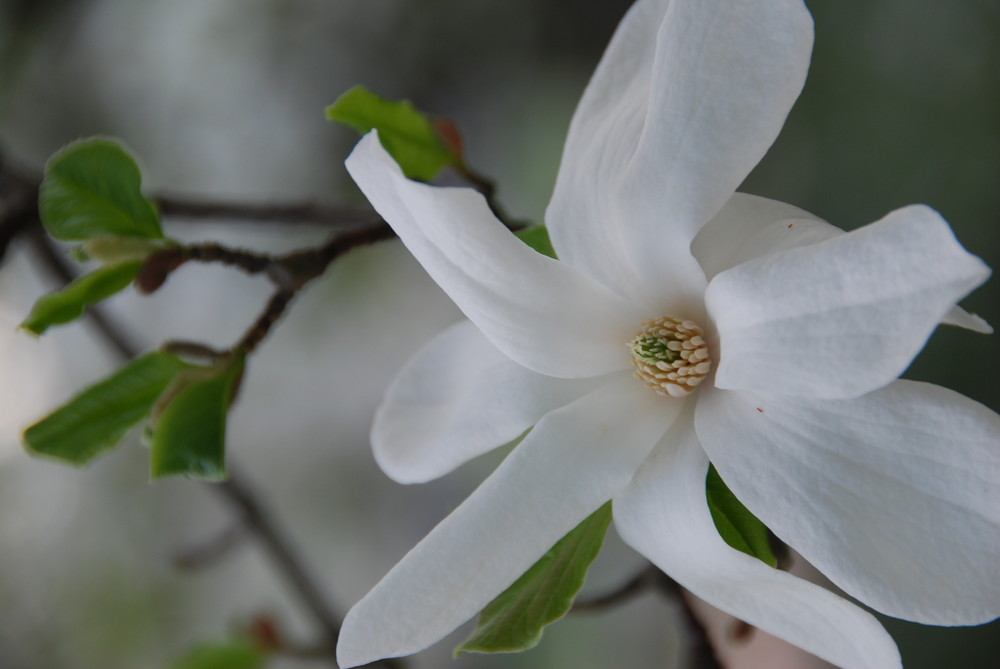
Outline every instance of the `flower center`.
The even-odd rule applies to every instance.
[[[689,394],[700,384],[711,369],[711,361],[709,351],[703,337],[703,330],[693,321],[666,316],[644,322],[641,329],[628,344],[633,356],[632,361],[636,369],[635,375],[660,395],[671,397],[683,397]]]

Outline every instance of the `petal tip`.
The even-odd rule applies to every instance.
[[[364,624],[363,619],[359,619],[358,610],[359,606],[355,605],[347,614],[342,624],[337,644],[336,651],[337,664],[342,669],[347,669],[365,665],[390,656],[390,653],[386,653],[384,644],[378,644],[371,634],[364,634],[364,627],[371,627]],[[364,600],[358,603],[363,604]]]

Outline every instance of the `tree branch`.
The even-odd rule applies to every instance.
[[[624,603],[649,591],[657,592],[679,605],[688,631],[688,636],[690,669],[722,669],[704,627],[695,615],[682,587],[653,564],[649,564],[618,588],[607,593],[585,600],[575,602],[570,611],[574,613],[598,611]]]
[[[286,579],[321,631],[322,641],[319,647],[327,650],[332,663],[340,628],[340,619],[326,601],[318,583],[307,571],[303,562],[280,526],[266,511],[259,495],[230,464],[228,482],[209,485],[240,513],[243,525],[257,538],[277,569]],[[5,244],[21,233],[29,230],[32,246],[46,269],[64,285],[76,278],[72,265],[66,261],[45,233],[38,218],[37,195],[38,181],[11,178],[5,164],[0,161],[0,181],[4,188],[4,209],[0,211],[0,238]],[[101,335],[123,359],[131,359],[139,353],[139,347],[110,320],[98,305],[88,308],[89,319]],[[348,242],[335,240],[317,251],[320,259],[328,258],[327,265],[351,246]],[[405,665],[401,659],[386,659],[372,664],[392,669],[402,669]],[[318,265],[305,264],[312,268],[296,278],[304,285],[307,275],[318,270]],[[389,237],[383,230],[375,234],[379,239]],[[354,235],[346,238],[360,241],[367,237]],[[30,191],[28,197],[23,196],[25,190]],[[262,327],[263,335],[270,328]]]
[[[337,227],[347,227],[372,223],[382,219],[368,206],[353,207],[292,202],[280,203],[251,203],[231,201],[195,200],[176,194],[155,194],[150,198],[158,203],[163,216],[182,219],[197,220],[207,219],[278,223],[318,224]]]
[[[317,583],[308,572],[303,562],[280,527],[264,509],[258,495],[250,484],[229,465],[229,480],[209,486],[238,511],[245,526],[253,530],[254,535],[299,596],[300,601],[310,612],[315,621],[322,628],[323,646],[333,657],[340,629],[341,620],[327,603]]]

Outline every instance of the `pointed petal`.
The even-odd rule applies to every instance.
[[[858,399],[824,401],[702,388],[696,412],[697,434],[712,461],[735,494],[763,522],[850,595],[889,615],[934,625],[968,625],[986,622],[1000,615],[1000,417],[982,405],[949,390],[925,383],[900,381]]]
[[[954,306],[942,320],[943,324],[951,325],[964,328],[982,334],[992,334],[994,330],[992,326],[984,319],[976,314],[971,313],[958,306]]]
[[[846,234],[844,231],[795,206],[761,197],[743,193],[735,193],[720,211],[698,234],[692,243],[692,251],[709,281],[720,272],[753,259],[812,244]],[[994,330],[984,319],[955,305],[941,323],[961,327],[983,334],[991,334]]]
[[[827,398],[855,397],[888,384],[906,368],[956,301],[985,281],[990,272],[983,262],[965,251],[938,213],[924,206],[911,206],[892,212],[879,222],[829,240],[748,261],[715,276],[704,297],[719,333],[721,353],[715,383],[719,388],[750,389],[779,394]]]
[[[683,404],[658,397],[634,379],[624,374],[604,387],[544,417],[494,473],[470,497],[400,561],[379,584],[346,615],[338,647],[338,660],[343,667],[357,666],[380,658],[409,654],[429,646],[475,614],[513,582],[565,534],[627,484],[637,468],[669,426]]]
[[[776,0],[764,3],[741,0],[649,0],[637,2],[624,18],[584,94],[571,125],[553,198],[545,217],[559,256],[625,295],[642,295],[650,306],[663,307],[680,292],[701,293],[702,279],[688,247],[700,227],[714,216],[773,142],[804,82],[812,45],[812,20],[801,0]]]
[[[512,362],[489,343],[470,321],[462,321],[439,335],[409,361],[388,389],[384,401],[376,413],[371,438],[376,460],[386,474],[400,483],[424,482],[445,474],[466,461],[518,437],[550,411],[563,406],[596,389],[606,379],[559,379],[538,374]]]
[[[614,520],[622,538],[680,584],[715,607],[846,669],[888,669],[902,666],[894,642],[873,616],[821,587],[771,567],[726,545],[715,528],[706,502],[705,481],[709,463],[697,440],[690,417],[679,419],[637,474],[627,489],[614,500]]]
[[[407,180],[372,131],[362,139],[346,162],[349,172],[376,209],[385,218],[428,273],[497,348],[513,360],[539,373],[568,378],[595,376],[629,367],[626,343],[637,326],[648,314],[567,264],[542,256],[517,239],[492,215],[481,195],[468,188],[440,188]]]

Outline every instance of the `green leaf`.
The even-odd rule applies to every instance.
[[[39,194],[40,216],[50,234],[59,240],[83,240],[98,236],[113,236],[159,238],[163,236],[156,208],[140,193],[141,177],[139,169],[132,157],[117,142],[102,138],[91,138],[72,143],[57,153],[49,160]]]
[[[223,480],[226,476],[224,454],[226,420],[235,382],[243,370],[243,357],[228,361],[219,367],[201,367],[188,371],[177,377],[160,402],[161,411],[155,421],[152,439],[151,462],[151,477],[155,479],[177,475],[204,480]]]
[[[130,262],[100,268],[74,281],[61,290],[46,294],[36,302],[27,318],[21,323],[20,327],[37,335],[41,335],[51,326],[70,322],[82,316],[87,306],[98,302],[124,289],[136,278],[142,262]]]
[[[515,235],[536,251],[551,258],[557,258],[556,253],[549,236],[546,226],[542,225],[536,225],[516,231]]]
[[[558,542],[512,585],[489,604],[480,614],[474,632],[456,651],[456,656],[463,652],[495,653],[520,651],[533,647],[540,641],[544,627],[564,616],[569,610],[575,597],[583,585],[587,570],[598,554],[612,516],[610,501],[599,509]]]
[[[206,643],[198,645],[191,649],[178,660],[168,665],[168,669],[260,669],[266,664],[266,655],[259,649],[247,642],[232,641],[221,643]]]
[[[180,245],[173,240],[165,238],[154,239],[116,236],[102,236],[89,239],[79,246],[75,247],[71,252],[80,263],[95,260],[104,265],[112,265],[130,262],[142,262],[151,255],[167,249],[176,248]]]
[[[158,398],[178,374],[193,367],[174,356],[161,352],[151,352],[132,361],[107,378],[88,388],[51,414],[27,429],[24,434],[25,447],[35,453],[56,458],[75,465],[83,465],[99,454],[116,446],[129,429],[149,414]]]
[[[384,99],[361,86],[356,86],[343,94],[324,111],[328,119],[348,126],[363,134],[377,128],[382,145],[400,166],[406,177],[427,181],[431,180],[448,164],[460,164],[460,159],[449,149],[436,130],[432,121],[407,101],[394,101]]]
[[[733,548],[759,559],[772,567],[777,567],[777,560],[770,545],[767,527],[743,505],[729,489],[713,465],[709,469],[706,481],[706,492],[709,508],[717,529],[724,540]]]

